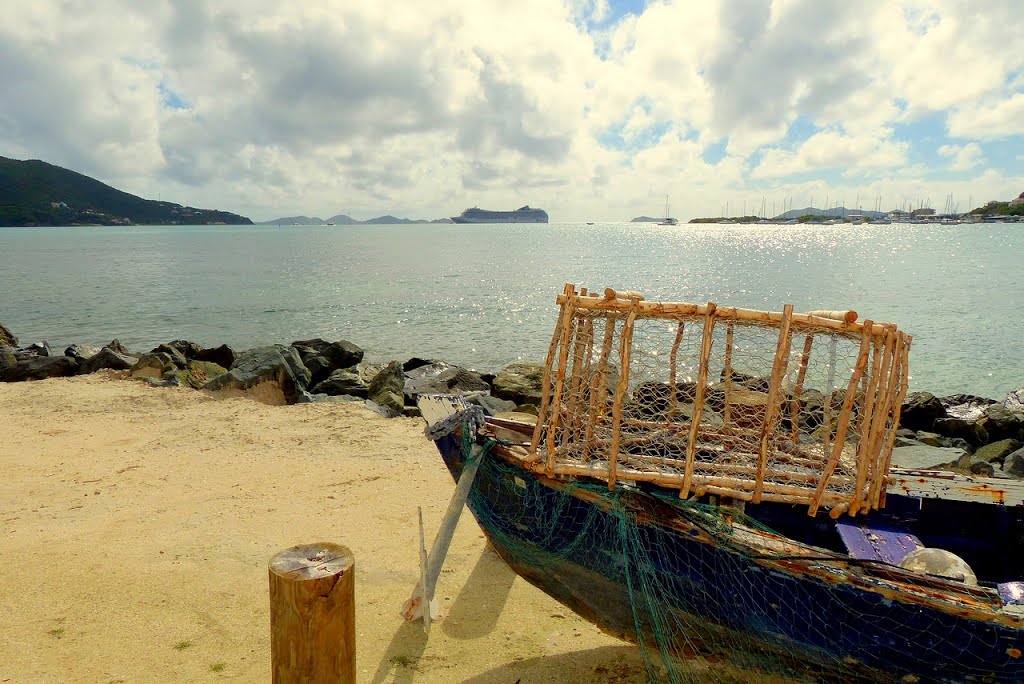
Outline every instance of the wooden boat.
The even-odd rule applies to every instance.
[[[645,302],[638,293],[608,291],[597,296],[569,285],[558,299],[561,311],[547,359],[543,398],[536,423],[480,417],[454,397],[423,397],[420,403],[445,464],[457,480],[469,462],[475,474],[467,503],[495,550],[516,573],[608,632],[640,644],[652,680],[1024,682],[1024,488],[1018,483],[926,471],[900,471],[889,464],[908,374],[909,337],[891,324],[859,323],[854,312],[762,312],[705,305]]]

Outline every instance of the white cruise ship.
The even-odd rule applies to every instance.
[[[548,223],[549,218],[547,212],[541,209],[525,206],[513,211],[497,211],[485,210],[475,207],[467,209],[458,216],[450,217],[453,222],[462,224],[467,223]]]

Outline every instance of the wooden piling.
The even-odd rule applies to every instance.
[[[354,555],[347,547],[328,542],[295,546],[280,552],[270,560],[269,570],[272,682],[280,684],[354,684],[356,678],[354,575]]]

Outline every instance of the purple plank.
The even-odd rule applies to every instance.
[[[1024,582],[1009,582],[1007,583],[1001,583],[996,586],[1003,605],[1024,605]]]
[[[878,560],[893,565],[898,565],[907,554],[923,546],[919,539],[905,528],[882,522],[869,523],[852,520],[841,520],[836,522],[836,527],[850,555],[855,558]]]

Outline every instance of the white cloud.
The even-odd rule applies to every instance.
[[[510,4],[500,0],[288,3],[250,0],[229,5],[192,0],[133,3],[126,0],[98,0],[87,5],[41,0],[11,6],[0,29],[0,153],[61,164],[139,194],[235,211],[260,219],[295,213],[443,217],[469,206],[543,205],[555,219],[626,218],[651,211],[669,193],[679,217],[718,212],[728,196],[752,186],[763,192],[813,192],[856,182],[880,192],[883,181],[906,192],[946,196],[926,167],[907,167],[913,151],[942,150],[966,183],[996,183],[986,175],[966,176],[984,162],[983,140],[1024,135],[1024,38],[1008,28],[1020,20],[1018,0],[989,0],[983,14],[956,0],[727,0],[654,2],[606,27],[619,8],[614,0],[531,0]],[[950,138],[912,139],[914,123],[934,113],[947,120]],[[823,173],[820,185],[790,182],[789,175]],[[608,131],[618,131],[626,145],[606,145]],[[588,21],[604,25],[599,34],[587,34]],[[976,188],[978,197],[996,192],[995,185]]]
[[[950,158],[951,161],[949,169],[956,171],[965,171],[970,170],[978,166],[983,160],[983,153],[980,146],[976,143],[971,143],[962,146],[954,145],[943,145],[938,148],[938,153],[943,156]]]

